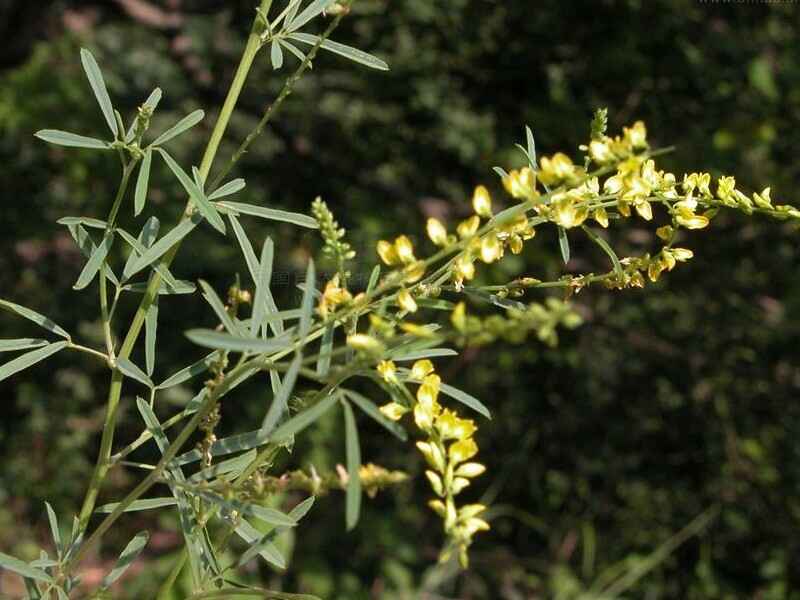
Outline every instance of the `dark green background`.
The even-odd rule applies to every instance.
[[[704,534],[682,545],[629,591],[628,598],[798,598],[800,583],[800,412],[798,408],[800,309],[797,230],[788,225],[728,214],[682,241],[697,257],[645,291],[588,290],[575,299],[587,322],[550,350],[535,342],[470,351],[440,367],[444,378],[484,399],[495,420],[483,423],[477,438],[489,470],[465,495],[477,500],[484,491],[493,498],[492,532],[476,538],[472,570],[438,590],[448,598],[590,598],[581,591],[614,564],[633,566],[702,511],[718,504],[721,515]],[[800,52],[798,6],[792,2],[739,4],[678,1],[361,0],[334,38],[374,53],[391,63],[390,73],[369,71],[330,55],[323,55],[237,170],[249,183],[242,200],[305,212],[315,195],[322,195],[349,231],[362,275],[374,265],[374,240],[403,232],[418,234],[429,214],[455,221],[471,211],[467,199],[474,184],[486,183],[501,197],[491,166],[523,164],[513,145],[530,123],[541,155],[563,150],[576,155],[594,107],[609,106],[611,132],[639,118],[647,121],[652,144],[678,146],[660,165],[671,170],[734,174],[747,191],[770,185],[777,202],[799,205]],[[115,104],[128,116],[156,84],[166,92],[153,126],[156,131],[198,106],[211,114],[173,149],[184,165],[196,162],[232,75],[252,14],[253,2],[193,1],[154,3],[179,16],[156,24],[131,17],[123,2],[9,2],[0,3],[0,191],[0,295],[40,310],[93,344],[100,344],[95,291],[70,291],[83,262],[57,218],[67,215],[105,216],[114,192],[119,164],[106,154],[50,148],[31,136],[39,128],[59,128],[99,137],[105,126],[81,70],[77,48],[90,47],[103,68]],[[94,362],[66,355],[0,384],[0,550],[28,556],[48,538],[42,500],[48,498],[65,520],[77,510],[96,449],[107,376]],[[299,531],[300,549],[286,575],[262,573],[264,583],[339,599],[424,597],[419,586],[441,543],[439,521],[423,504],[429,495],[417,455],[365,422],[362,429],[364,459],[413,473],[413,482],[366,503],[359,530],[345,536],[341,495],[321,499]],[[234,244],[204,226],[182,249],[173,271],[185,279],[205,278],[223,291],[245,267]],[[214,320],[201,298],[175,298],[163,302],[158,379],[200,356],[179,332]],[[295,62],[275,75],[261,56],[220,153],[224,158],[248,132]],[[316,237],[288,226],[247,222],[251,238],[275,237],[278,267],[292,278],[320,248]],[[520,258],[500,266],[486,278],[504,281],[520,272],[545,279],[562,270],[554,232],[543,230]],[[345,459],[340,418],[323,423],[299,447],[290,464],[328,469]],[[265,393],[249,387],[223,408],[223,431],[241,431],[264,413]],[[153,173],[155,211],[166,225],[176,218],[184,199],[161,164]],[[653,236],[633,221],[611,232],[619,255],[642,253],[654,245]],[[570,271],[606,270],[603,253],[574,234]],[[146,568],[156,576],[169,569],[175,538],[152,541]],[[142,516],[124,519],[108,540],[109,556],[138,528],[156,525]],[[119,440],[128,441],[140,430],[129,386]],[[24,322],[2,313],[2,338],[36,334]],[[105,494],[116,499],[138,474],[117,472]],[[291,307],[297,295],[291,286],[276,286],[280,304]],[[127,586],[130,597],[148,597],[147,587]],[[122,224],[138,228],[128,204]],[[585,555],[590,538],[596,537],[594,557]]]

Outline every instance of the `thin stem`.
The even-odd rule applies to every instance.
[[[86,353],[96,357],[106,364],[108,365],[110,361],[109,356],[98,351],[81,345],[77,344],[71,342],[68,346],[68,348],[78,351]]]
[[[115,369],[112,374],[107,401],[106,415],[98,457],[94,472],[81,509],[79,520],[81,531],[85,531],[95,506],[98,494],[110,466],[109,462],[113,441],[122,386],[123,374]],[[217,152],[218,147],[237,102],[248,73],[260,46],[259,26],[260,21],[258,16],[254,21],[243,55],[202,159],[200,172],[204,179],[207,176]],[[145,292],[120,349],[119,356],[123,358],[129,357],[142,328],[148,310],[157,296],[161,283],[161,277],[157,272],[153,272]],[[161,264],[168,267],[178,250],[179,242],[161,259]],[[261,9],[269,8],[272,0],[262,0]],[[189,199],[183,218],[187,218],[191,203]],[[117,216],[112,209],[112,217]],[[70,564],[77,564],[73,559]]]

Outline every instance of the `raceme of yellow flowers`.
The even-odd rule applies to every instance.
[[[476,186],[471,201],[474,214],[450,228],[435,217],[427,220],[425,233],[437,250],[426,258],[419,258],[409,234],[377,242],[377,252],[382,262],[391,269],[377,289],[352,296],[336,275],[326,286],[317,311],[325,318],[338,306],[355,305],[359,310],[383,294],[379,313],[369,312],[370,327],[367,333],[350,332],[347,345],[373,359],[378,375],[387,385],[403,389],[408,397],[381,406],[382,415],[396,422],[409,412],[426,439],[416,444],[430,466],[426,473],[436,497],[429,504],[442,518],[450,542],[443,553],[444,560],[455,551],[462,565],[467,565],[467,550],[475,534],[490,527],[479,515],[487,508],[479,504],[456,505],[456,496],[486,469],[480,463],[471,461],[478,451],[475,423],[438,403],[441,381],[429,359],[418,360],[410,370],[398,369],[385,353],[397,327],[417,338],[439,336],[461,345],[478,345],[500,337],[521,341],[528,331],[535,331],[541,341],[554,343],[556,325],[575,326],[581,321],[561,300],[527,306],[506,299],[522,297],[529,289],[540,287],[564,287],[568,296],[595,282],[614,290],[642,286],[693,257],[692,250],[675,245],[682,231],[705,229],[721,208],[732,208],[748,214],[759,213],[781,220],[800,219],[800,211],[791,206],[772,203],[770,187],[749,197],[737,188],[734,178],[726,175],[713,182],[709,173],[689,173],[681,178],[657,168],[655,158],[662,153],[649,147],[645,125],[638,121],[614,138],[605,135],[605,111],[597,111],[589,143],[579,147],[584,153],[581,165],[560,151],[537,161],[531,133],[526,154],[529,166],[509,172],[496,168],[509,199],[500,211],[486,186]],[[545,282],[528,275],[500,286],[473,285],[479,263],[491,264],[503,258],[506,252],[519,255],[540,226],[558,227],[565,261],[568,256],[567,231],[581,230],[607,254],[613,268],[602,274],[566,275],[555,281]],[[607,230],[612,221],[631,219],[653,222],[656,210],[663,211],[670,222],[654,229],[663,247],[651,255],[619,257],[606,239],[588,226],[592,222]],[[508,319],[468,317],[465,303],[450,304],[452,330],[437,329],[436,325],[412,323],[408,317],[445,292],[469,292],[507,309]],[[419,384],[415,399],[404,387],[404,382]],[[396,314],[389,313],[386,302],[394,303]]]

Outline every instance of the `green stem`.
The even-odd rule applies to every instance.
[[[120,371],[114,369],[109,387],[106,414],[97,463],[80,512],[80,530],[85,531],[95,506],[98,494],[110,466],[109,460],[113,443],[123,377]],[[200,172],[204,179],[207,176],[217,152],[219,145],[235,107],[253,61],[260,47],[259,19],[256,18],[234,78],[202,159]],[[148,310],[157,296],[161,283],[161,277],[154,271],[148,283],[147,289],[137,310],[119,352],[119,357],[128,358],[141,331]],[[171,263],[179,247],[179,242],[162,258],[161,263],[167,266]],[[273,0],[262,0],[260,7],[268,9]],[[186,218],[192,203],[189,199],[183,218]],[[116,217],[116,211],[112,209],[112,217]],[[72,564],[78,564],[73,559]]]

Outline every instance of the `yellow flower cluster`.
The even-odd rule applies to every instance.
[[[429,465],[426,475],[437,498],[429,502],[430,507],[443,518],[445,531],[450,539],[450,545],[442,555],[442,560],[448,560],[451,550],[456,550],[462,567],[466,568],[468,560],[467,550],[475,533],[489,529],[488,523],[477,516],[487,507],[479,504],[473,504],[457,507],[455,497],[469,485],[471,479],[482,474],[486,470],[482,464],[469,461],[478,453],[478,447],[473,437],[477,429],[473,420],[460,418],[456,412],[442,407],[438,401],[441,382],[430,360],[424,359],[415,362],[409,374],[409,380],[421,383],[417,391],[413,414],[416,425],[427,436],[427,440],[418,442],[417,446]],[[409,411],[408,407],[396,402],[390,402],[379,409],[390,420],[398,420]],[[376,368],[386,382],[397,383],[397,371],[393,362],[384,360]]]
[[[327,318],[328,314],[338,306],[350,302],[353,298],[350,292],[345,288],[340,285],[340,275],[336,274],[331,280],[327,282],[326,286],[321,296],[317,311],[323,318]]]

